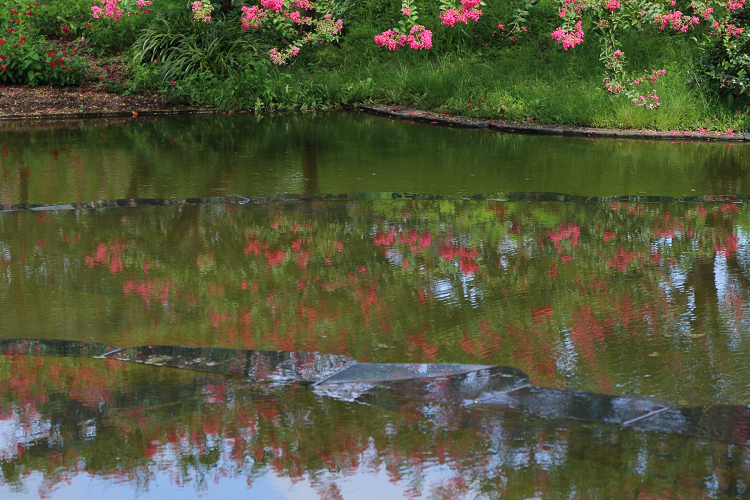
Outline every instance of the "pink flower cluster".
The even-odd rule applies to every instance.
[[[481,0],[461,0],[461,6],[458,11],[454,9],[449,9],[440,13],[439,16],[443,25],[454,27],[456,23],[461,22],[467,25],[469,20],[477,22],[480,18],[483,10],[475,8],[480,4]]]
[[[207,0],[205,3],[201,1],[195,1],[192,5],[192,10],[194,13],[194,21],[201,21],[206,23],[211,21],[210,14],[214,7]]]
[[[302,9],[311,10],[315,9],[315,6],[308,0],[295,0],[292,5],[294,7]]]
[[[122,10],[117,6],[118,0],[101,0],[101,2],[104,6],[104,9],[97,6],[91,7],[92,15],[94,19],[98,19],[102,16],[113,19],[118,22],[119,22],[123,14]],[[94,0],[95,2],[98,0]]]
[[[633,103],[639,106],[643,107],[647,109],[656,109],[660,107],[659,97],[653,91],[646,96],[641,95],[634,99]]]
[[[614,94],[618,94],[625,89],[616,81],[612,81],[611,77],[605,77],[604,88],[609,92]]]
[[[583,42],[584,34],[582,27],[582,22],[578,21],[574,26],[575,31],[568,33],[565,32],[562,27],[558,27],[555,31],[551,33],[552,38],[557,41],[558,44],[562,44],[565,51]]]
[[[609,11],[613,12],[621,8],[621,3],[617,0],[609,0],[609,1],[606,6],[606,7]]]
[[[744,6],[745,0],[728,0],[725,5],[727,9],[731,11],[742,10]]]
[[[409,35],[404,35],[394,30],[390,29],[374,37],[375,42],[378,47],[386,47],[390,50],[396,50],[406,45],[415,50],[432,48],[432,32],[421,25],[416,25],[411,28]]]
[[[283,14],[286,18],[295,23],[299,25],[306,24],[310,24],[312,17],[306,17],[302,18],[300,11],[285,11]]]
[[[666,75],[666,68],[661,70],[652,70],[652,74],[647,78],[650,78],[652,85],[655,84],[658,78]],[[632,82],[634,86],[640,85],[646,81],[647,76],[642,76]]]
[[[283,65],[286,60],[297,55],[299,52],[299,48],[295,46],[291,46],[288,50],[284,51],[284,50],[280,51],[275,48],[271,49],[270,53],[270,57],[271,61],[279,65]]]
[[[654,18],[657,23],[661,23],[659,29],[663,31],[666,26],[670,26],[675,30],[685,33],[690,29],[694,28],[700,21],[699,17],[683,15],[679,10],[666,15],[660,15],[656,14]]]
[[[334,24],[332,32],[333,36],[334,35],[338,34],[343,28],[343,21],[342,19],[338,19]]]
[[[271,11],[275,13],[281,11],[284,6],[284,0],[261,0],[260,3],[262,7]]]
[[[714,11],[714,9],[709,7],[705,8],[705,9],[700,6],[694,2],[690,2],[692,3],[690,5],[697,14],[707,20]]]
[[[246,30],[252,29],[256,30],[261,28],[261,23],[266,20],[268,17],[267,13],[258,6],[255,5],[251,7],[244,6],[242,7],[241,22],[241,29]]]
[[[721,26],[718,22],[714,21],[713,26],[720,34],[728,36],[732,36],[738,38],[740,34],[745,30],[740,27],[736,27],[732,24],[728,23],[723,26]]]

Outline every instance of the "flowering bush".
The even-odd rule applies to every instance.
[[[422,25],[417,24],[418,15],[417,10],[411,3],[411,0],[404,0],[402,3],[402,18],[397,28],[389,29],[374,37],[374,41],[378,47],[384,47],[392,51],[407,46],[415,50],[426,49],[433,48],[432,39],[433,33]],[[475,0],[464,0],[467,2],[472,2]]]
[[[41,84],[73,85],[79,83],[83,76],[87,66],[84,60],[78,57],[77,49],[73,49],[69,52],[56,52],[34,26],[33,19],[35,5],[23,5],[19,2],[5,2],[0,13],[0,82],[8,84],[14,83],[35,86]]]
[[[618,38],[628,31],[654,30],[674,34],[690,34],[702,29],[709,37],[725,40],[724,49],[728,54],[735,50],[744,53],[736,41],[745,29],[737,23],[731,23],[727,18],[728,14],[741,12],[746,0],[631,0],[627,2],[620,0],[555,0],[558,6],[557,14],[560,24],[548,34],[566,52],[582,44],[591,30],[601,47],[601,60],[604,66],[604,88],[612,94],[624,94],[636,105],[649,109],[657,109],[661,104],[655,88],[658,78],[667,75],[663,68],[649,70],[644,78],[627,72],[625,54]],[[399,27],[386,30],[374,37],[375,45],[392,51],[406,46],[416,49],[429,49],[432,45],[432,33],[417,22],[416,9],[410,0],[402,0],[402,20]],[[441,24],[452,28],[461,23],[477,22],[484,13],[481,0],[439,0],[440,10],[438,17]],[[496,28],[512,41],[516,41],[516,33],[528,31],[525,25],[528,13],[538,2],[534,0],[526,0],[522,7],[515,9],[513,16],[507,23],[508,30],[502,22]],[[414,35],[414,29],[427,39],[421,43]],[[744,89],[745,82],[736,84]]]
[[[736,8],[723,25],[717,21],[712,24],[712,33],[705,41],[703,45],[704,50],[700,66],[703,80],[707,82],[711,88],[724,95],[737,96],[746,100],[750,95],[750,39],[747,34],[743,35],[750,24],[750,15],[745,11]],[[731,3],[731,7],[737,7],[735,3]]]
[[[323,0],[316,2],[309,0],[260,0],[260,5],[243,6],[241,14],[241,25],[243,30],[259,30],[268,25],[273,25],[286,47],[282,48],[274,47],[269,53],[270,60],[276,64],[281,65],[297,55],[305,44],[318,44],[335,41],[343,28],[343,19],[333,19],[337,6],[332,0]]]

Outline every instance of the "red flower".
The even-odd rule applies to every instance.
[[[52,61],[51,64],[52,67],[55,67],[56,66],[56,62],[54,61]]]
[[[69,33],[70,31],[70,29],[68,28],[63,28],[63,33]]]
[[[66,71],[71,71],[71,68],[67,67],[69,68],[66,68]]]
[[[6,43],[5,39],[0,38],[0,45],[4,44],[5,43]]]
[[[73,49],[73,53],[77,53],[77,49]]]
[[[22,35],[21,38],[20,36],[21,41],[25,41],[26,39],[26,37]]]
[[[105,77],[99,77],[99,81],[102,81],[104,78]]]
[[[0,61],[3,61],[3,63],[6,59],[4,56],[0,55]]]
[[[6,66],[2,65],[1,67],[0,65],[0,70],[1,68],[3,72],[4,71],[6,70]]]
[[[61,64],[63,64],[65,62],[64,59],[60,59],[57,61]]]

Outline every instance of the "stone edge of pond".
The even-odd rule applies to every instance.
[[[33,114],[9,115],[0,115],[0,122],[5,121],[40,120],[60,120],[81,119],[104,118],[127,118],[161,116],[192,115],[193,114],[213,114],[218,112],[213,110],[189,109],[191,110],[157,110],[135,111],[101,112],[67,113]]]
[[[511,122],[499,120],[485,120],[469,117],[434,113],[404,106],[394,105],[384,105],[356,104],[356,108],[370,113],[384,115],[399,119],[432,124],[463,128],[488,129],[509,133],[543,135],[572,136],[594,138],[635,139],[683,141],[688,140],[738,142],[750,141],[750,133],[720,133],[681,131],[673,131],[629,130],[582,127]]]

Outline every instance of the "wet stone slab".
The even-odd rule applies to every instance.
[[[354,362],[347,356],[300,352],[242,350],[214,348],[198,348],[178,346],[140,346],[122,350],[113,354],[107,358],[146,364],[232,375],[244,376],[252,379],[279,382],[301,382],[312,383],[321,381]]]
[[[671,409],[649,418],[636,422],[632,426],[639,429],[664,433],[677,434],[744,445],[750,445],[750,410],[747,406],[727,405],[713,405],[709,406],[700,406]]]
[[[527,413],[548,417],[601,422],[622,425],[646,416],[651,417],[654,413],[665,410],[666,406],[655,401],[624,396],[600,394],[587,392],[530,386],[511,392],[487,392],[475,401],[485,406],[490,406],[499,410]]]
[[[89,356],[94,357],[103,355],[115,349],[115,347],[104,344],[65,340],[31,339],[2,339],[0,342],[0,352],[7,354],[28,354],[43,355],[66,356]]]

